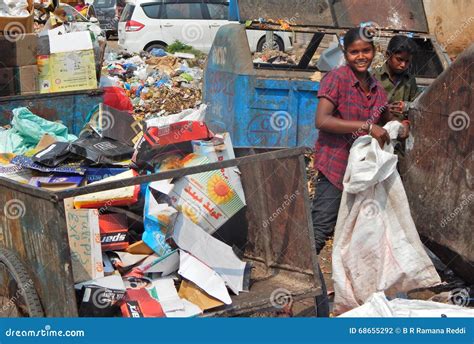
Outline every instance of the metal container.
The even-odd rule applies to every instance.
[[[246,156],[232,160],[145,176],[136,177],[131,179],[94,185],[58,192],[52,192],[0,178],[0,204],[10,207],[16,204],[22,210],[16,213],[3,209],[0,213],[0,263],[8,267],[0,270],[0,292],[9,291],[9,295],[0,295],[0,299],[17,294],[15,301],[37,299],[36,306],[29,308],[40,309],[47,317],[73,317],[78,315],[71,264],[71,256],[66,225],[64,200],[75,196],[194,174],[234,166],[239,167],[248,206],[221,229],[219,234],[228,244],[238,246],[244,254],[245,260],[253,262],[255,268],[252,272],[250,292],[234,296],[232,304],[215,310],[206,316],[226,316],[247,315],[257,311],[275,310],[272,295],[275,291],[283,290],[291,294],[292,301],[322,295],[321,283],[309,205],[304,157],[305,149],[299,148]],[[17,281],[16,287],[5,288],[12,281]],[[26,310],[29,301],[23,301]],[[20,259],[10,259],[12,254]],[[288,181],[288,175],[295,177]],[[13,261],[17,264],[4,264]]]
[[[474,107],[472,85],[474,85],[474,45],[471,45],[421,96],[409,114],[413,124],[412,133],[415,144],[407,146],[407,155],[402,164],[402,174],[412,213],[419,232],[429,248],[440,257],[444,263],[470,284],[474,284],[474,245],[473,234],[474,222],[472,214],[472,208],[474,201],[473,153],[474,141]]]
[[[0,126],[9,124],[12,116],[12,110],[19,107],[28,107],[33,113],[41,116],[41,117],[51,121],[61,121],[73,134],[78,135],[84,126],[87,115],[96,105],[103,102],[103,91],[99,89],[88,91],[77,91],[57,93],[14,96],[4,97],[0,97]]]

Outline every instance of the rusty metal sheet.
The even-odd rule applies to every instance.
[[[377,27],[392,30],[401,30],[428,33],[429,31],[427,20],[422,0],[349,0],[335,0],[332,5],[336,22],[338,28],[348,28],[357,26],[362,22],[366,22],[371,21],[377,24]]]
[[[474,244],[473,237],[474,219],[472,215],[472,208],[474,204],[474,152],[474,102],[472,88],[474,84],[474,45],[470,46],[424,93],[410,112],[413,125],[414,144],[412,149],[408,149],[406,158],[402,166],[402,173],[413,216],[420,235],[427,240],[427,245],[452,269],[469,283],[474,284]]]
[[[2,180],[0,184],[0,205],[15,200],[23,210],[17,218],[6,217],[7,212],[0,212],[0,246],[8,248],[21,257],[33,280],[47,316],[77,316],[77,307],[74,293],[70,254],[63,202],[58,200],[99,190],[115,188],[188,175],[238,165],[242,175],[242,182],[246,195],[247,207],[227,224],[231,234],[227,243],[240,246],[250,257],[245,257],[256,264],[266,266],[261,276],[253,275],[253,286],[248,294],[235,298],[232,309],[221,310],[219,314],[243,314],[271,306],[270,295],[277,287],[287,288],[295,299],[312,297],[321,294],[321,281],[319,276],[306,183],[304,158],[305,148],[296,148],[257,154],[252,148],[242,157],[232,160],[145,176],[123,181],[121,185],[110,183],[94,187],[85,187],[61,192],[36,195],[28,188],[23,187],[28,193],[22,191],[22,186]],[[222,241],[227,233],[216,233]]]
[[[283,0],[238,0],[238,4],[240,17],[240,21],[244,22],[249,20],[256,21],[262,18],[266,20],[270,19],[277,20],[281,19],[286,21],[293,26],[317,26],[334,27],[334,22],[331,13],[330,5],[328,0],[295,0],[291,1]]]
[[[0,214],[0,246],[8,249],[17,254],[28,271],[32,283],[27,285],[36,288],[46,317],[66,317],[77,316],[77,308],[72,273],[70,252],[66,227],[64,208],[63,204],[49,201],[18,191],[1,187],[0,192],[0,203],[2,207]]]

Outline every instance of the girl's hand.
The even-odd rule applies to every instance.
[[[372,131],[371,129],[370,135],[377,140],[380,145],[382,149],[385,143],[389,144],[390,142],[390,138],[389,134],[384,128],[374,124],[372,126]]]

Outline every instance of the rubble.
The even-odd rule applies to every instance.
[[[187,55],[181,58],[179,53],[162,55],[144,53],[140,55],[116,54],[111,53],[107,58],[104,73],[114,79],[117,86],[121,87],[130,98],[134,109],[134,114],[144,119],[151,115],[159,114],[164,116],[177,113],[190,108],[195,108],[201,104],[204,58],[187,58],[194,55]]]
[[[283,64],[296,64],[296,55],[276,50],[264,50],[266,51],[254,53],[253,62],[256,63]]]

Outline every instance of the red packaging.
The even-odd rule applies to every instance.
[[[159,302],[150,296],[150,295],[146,289],[129,289],[126,293],[124,300],[121,306],[121,310],[124,317],[135,318],[162,317],[166,317],[164,312]]]
[[[126,215],[122,214],[107,214],[105,215],[99,215],[99,225],[101,238],[102,250],[105,251],[110,251],[125,250],[129,247],[128,236],[128,223]]]
[[[151,146],[162,146],[192,141],[193,140],[200,140],[209,139],[214,136],[205,123],[198,121],[187,121],[170,124],[169,126],[161,127],[151,127],[146,129],[145,138]]]

